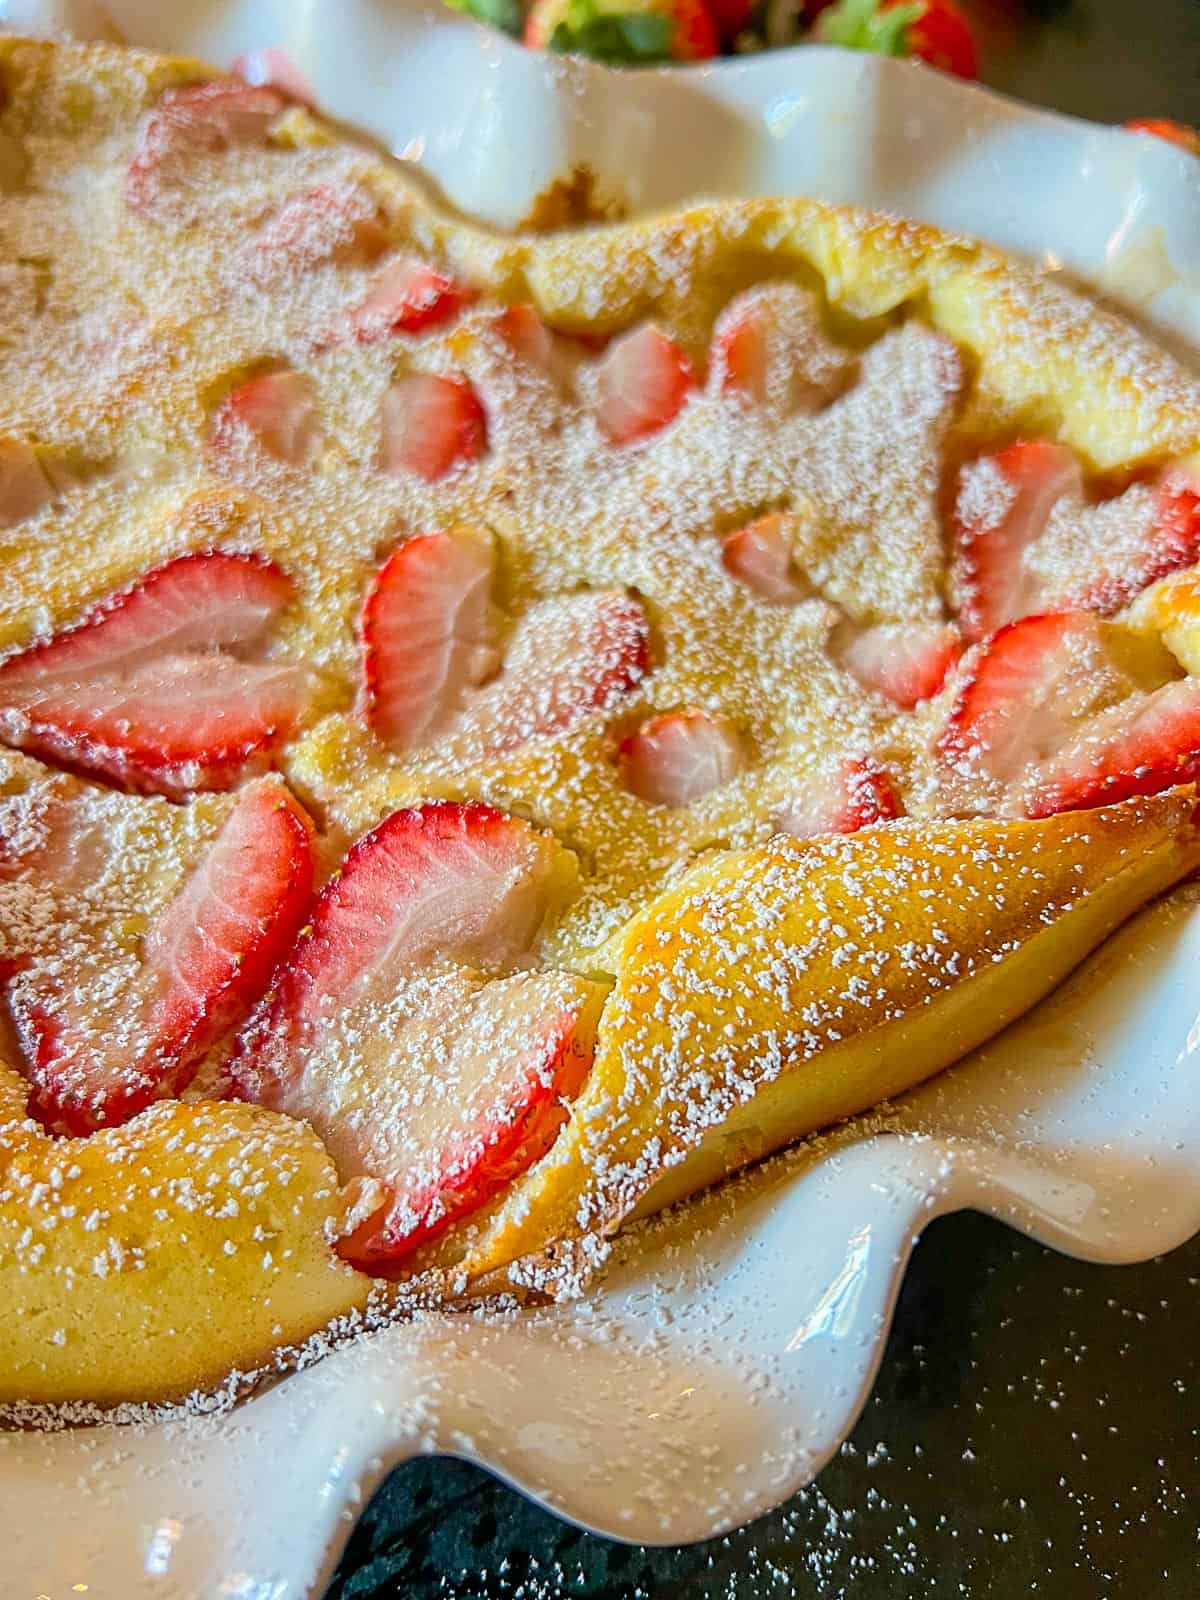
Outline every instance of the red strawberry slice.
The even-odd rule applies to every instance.
[[[244,1030],[231,1070],[241,1096],[308,1118],[327,1142],[343,1179],[357,1184],[362,1220],[341,1247],[350,1260],[369,1268],[392,1265],[494,1194],[548,1147],[564,1117],[562,1099],[575,1094],[587,1069],[603,989],[573,975],[535,972],[492,981],[461,964],[503,966],[525,959],[575,884],[575,861],[551,837],[479,803],[438,803],[394,813],[355,845],[319,899],[310,924],[277,974],[273,992]]]
[[[648,669],[648,626],[640,604],[618,591],[579,594],[538,602],[527,611],[514,629],[500,677],[485,688],[479,688],[499,668],[498,615],[491,598],[496,566],[494,542],[484,530],[463,527],[412,538],[394,552],[376,577],[363,608],[362,631],[364,650],[364,711],[369,724],[394,750],[403,751],[449,737],[448,752],[464,759],[488,759],[536,739],[568,732],[594,712],[611,709],[639,683]]]
[[[726,719],[715,719],[695,708],[650,717],[620,744],[617,754],[620,776],[626,788],[647,803],[673,807],[683,806],[730,782],[745,767],[744,745],[734,725]]]
[[[615,340],[600,363],[596,375],[599,402],[598,423],[603,433],[614,445],[627,445],[653,435],[669,424],[679,414],[696,383],[691,363],[682,349],[654,324],[646,323]]]
[[[1164,550],[1177,557],[1179,565],[1188,564],[1200,559],[1197,548],[1200,544],[1200,478],[1182,468],[1173,468],[1164,474],[1159,487],[1157,528]]]
[[[862,629],[850,629],[834,651],[840,662],[864,688],[884,696],[902,709],[909,709],[938,693],[962,649],[957,628],[953,624],[925,623],[880,624]]]
[[[204,551],[178,557],[146,572],[128,587],[95,604],[79,621],[48,640],[30,647],[0,664],[0,692],[23,683],[46,684],[56,680],[73,681],[91,674],[132,667],[156,655],[175,655],[209,649],[257,644],[294,595],[293,581],[269,559],[255,553]]]
[[[306,1119],[322,1137],[355,1204],[350,1229],[337,1246],[344,1257],[365,1271],[383,1275],[401,1266],[414,1251],[493,1199],[551,1147],[589,1070],[604,987],[566,972],[523,973],[490,981],[459,967],[398,978],[385,997],[362,998],[308,1050],[300,1077],[265,1102]]]
[[[461,527],[414,537],[395,550],[374,578],[364,605],[361,624],[364,657],[365,715],[371,727],[390,747],[401,751],[433,741],[455,724],[472,690],[495,672],[499,662],[496,614],[491,600],[496,561],[494,541],[484,529]]]
[[[195,788],[229,788],[243,772],[266,765],[276,744],[293,729],[307,697],[307,673],[293,665],[245,661],[225,652],[259,645],[268,626],[292,595],[291,581],[272,563],[253,555],[205,551],[169,562],[93,608],[78,624],[0,664],[0,741],[127,786],[178,797]]]
[[[265,286],[286,275],[306,271],[328,262],[344,266],[364,265],[374,260],[387,248],[388,241],[377,202],[363,187],[319,185],[287,201],[263,224],[240,257],[241,269],[252,282]]]
[[[769,337],[765,318],[752,307],[741,304],[724,313],[715,330],[711,368],[714,382],[722,393],[740,395],[760,403],[767,399],[769,354]]]
[[[1112,615],[1155,581],[1200,559],[1200,517],[1195,479],[1181,468],[1167,469],[1156,486],[1138,482],[1118,496],[1090,504],[1083,499],[1081,476],[1073,457],[1062,446],[1039,442],[1015,445],[964,469],[958,505],[958,576],[965,626],[971,638],[1024,614],[1086,608]]]
[[[709,380],[711,391],[751,403],[811,409],[833,398],[844,381],[849,364],[846,354],[826,337],[814,297],[794,283],[766,283],[737,296],[724,308],[714,328]]]
[[[905,814],[889,772],[873,757],[854,757],[841,762],[833,771],[817,775],[804,785],[777,820],[779,830],[795,837],[806,838],[829,834],[848,834],[873,824],[894,820]]]
[[[79,802],[89,792],[81,780],[11,754],[3,760],[0,800],[0,882],[24,875],[51,886],[68,906],[99,876],[113,849],[101,821]],[[21,944],[23,936],[36,931],[28,925],[3,927],[4,943],[10,950]],[[31,949],[20,949],[20,954],[32,954]]]
[[[181,799],[193,791],[231,789],[242,775],[267,768],[274,749],[294,728],[306,697],[308,679],[303,670],[286,664],[250,664],[222,654],[162,657],[87,681],[11,686],[0,682],[0,741],[131,790]]]
[[[1085,509],[1082,514],[1088,538],[1086,548],[1069,581],[1049,593],[1063,595],[1056,607],[1086,608],[1112,615],[1136,597],[1146,586],[1200,560],[1200,489],[1195,478],[1180,469],[1167,469],[1156,485],[1136,484],[1121,495]]]
[[[219,406],[214,417],[208,443],[217,463],[226,468],[256,451],[265,453],[271,460],[298,468],[307,465],[321,447],[323,434],[309,379],[289,368],[255,376],[232,391]]]
[[[649,668],[649,628],[640,602],[620,591],[597,591],[556,597],[534,604],[518,622],[508,646],[501,675],[480,692],[469,707],[449,750],[461,759],[487,759],[519,749],[532,741],[570,733],[594,714],[610,711],[624,700],[644,678]]]
[[[366,298],[352,315],[352,327],[358,343],[369,344],[396,334],[417,335],[439,326],[459,315],[476,297],[476,292],[463,283],[415,258],[405,257],[392,264],[383,272]]]
[[[295,945],[260,1016],[249,1024],[237,1066],[238,1082],[250,1083],[256,1075],[296,1073],[303,1064],[282,1059],[309,1042],[325,1021],[362,994],[438,959],[500,968],[526,959],[574,886],[575,860],[550,836],[481,802],[432,802],[417,808],[393,812],[351,848],[340,870],[320,894],[309,928]]]
[[[261,778],[242,788],[212,848],[159,921],[147,941],[145,955],[149,979],[157,991],[150,1022],[159,1048],[175,1058],[183,1069],[192,1066],[217,1037],[239,1023],[264,990],[276,964],[293,942],[308,911],[313,889],[313,826],[305,811],[278,778]]]
[[[1082,478],[1077,460],[1068,448],[1046,441],[1019,442],[965,469],[956,511],[956,565],[962,601],[960,621],[967,641],[975,641],[1038,608],[1038,585],[1024,563],[1025,553],[1043,532],[1055,503],[1063,496],[1082,493]]]
[[[242,790],[211,848],[146,938],[143,966],[134,981],[112,997],[113,1015],[99,1002],[99,1015],[48,969],[35,969],[13,998],[13,1012],[34,1087],[31,1108],[53,1130],[79,1135],[122,1123],[157,1099],[181,1093],[211,1045],[241,1021],[264,990],[277,961],[293,942],[311,900],[313,869],[311,823],[281,782],[265,778]],[[80,889],[77,861],[70,876]],[[64,886],[56,872],[55,883],[61,896]]]
[[[1152,692],[1136,694],[1083,723],[1075,734],[1051,759],[1041,765],[1035,774],[1026,807],[1029,816],[1042,817],[1064,811],[1108,805],[1133,796],[1154,794],[1179,783],[1191,783],[1200,779],[1200,680],[1189,678],[1165,684]]]
[[[410,372],[394,382],[383,400],[381,464],[384,471],[396,475],[412,474],[430,483],[482,456],[487,444],[486,416],[478,397],[466,378],[440,376],[424,372]]]
[[[35,450],[26,440],[11,436],[0,436],[0,527],[9,528],[35,516],[55,499],[55,490]]]
[[[1160,647],[1088,612],[1065,612],[1026,617],[1005,626],[984,644],[970,666],[939,739],[939,750],[952,766],[966,773],[975,769],[1006,783],[1026,765],[1042,761],[1061,745],[1084,718],[1117,702],[1135,691],[1160,686],[1165,675]]]
[[[814,595],[816,591],[795,563],[791,541],[788,535],[788,518],[781,514],[768,514],[728,534],[722,544],[722,561],[727,571],[758,596],[774,605],[794,605]]]
[[[550,370],[554,359],[554,336],[531,304],[519,303],[504,308],[495,318],[495,326],[511,350],[521,361],[544,370]]]
[[[189,85],[167,91],[142,124],[124,185],[124,200],[132,210],[155,221],[171,220],[179,210],[179,201],[188,181],[189,168],[196,158],[240,146],[265,143],[271,126],[287,107],[287,101],[274,89],[251,86],[236,78]]]

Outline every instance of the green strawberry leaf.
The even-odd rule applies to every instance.
[[[512,35],[520,35],[524,23],[524,12],[519,0],[446,0],[447,4],[460,11]]]
[[[566,16],[555,29],[549,41],[549,48],[558,53],[581,54],[609,64],[639,65],[671,60],[672,28],[670,18],[661,15],[641,13],[609,14],[600,12],[594,0],[571,0]]]
[[[905,0],[905,3],[880,5],[879,0],[838,0],[819,15],[815,30],[816,37],[823,42],[895,57],[910,54],[909,28],[926,13],[926,0]]]

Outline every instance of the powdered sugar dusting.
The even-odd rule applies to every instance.
[[[500,984],[532,986],[552,1013],[613,956],[613,935],[703,850],[763,847],[803,775],[846,751],[885,758],[914,815],[981,808],[983,788],[949,798],[929,738],[956,685],[916,715],[898,715],[839,665],[829,641],[838,620],[940,623],[946,615],[944,468],[978,432],[1010,427],[1028,396],[999,399],[1000,329],[978,374],[915,305],[886,323],[864,289],[861,321],[848,316],[846,285],[829,276],[837,319],[822,297],[773,273],[740,301],[779,333],[789,361],[768,354],[754,403],[727,391],[721,354],[673,421],[635,446],[612,448],[595,416],[600,353],[567,332],[515,343],[499,310],[536,288],[605,335],[652,313],[702,371],[731,286],[713,266],[745,235],[756,252],[785,240],[784,213],[732,207],[712,230],[671,221],[639,232],[613,282],[582,252],[451,228],[371,152],[336,139],[305,110],[252,90],[206,121],[203,95],[156,104],[170,74],[130,57],[63,52],[59,72],[10,69],[14,94],[1,119],[28,155],[28,174],[0,220],[7,255],[23,269],[3,280],[0,428],[31,450],[55,493],[0,535],[0,639],[19,647],[165,555],[218,542],[269,553],[297,583],[297,600],[280,625],[278,654],[317,673],[301,736],[280,757],[338,845],[395,807],[435,797],[487,799],[552,831],[579,856],[580,890],[537,951],[547,971],[481,984],[470,970],[437,971],[337,1022],[326,1039],[329,1097],[320,1130],[345,1177],[363,1163],[346,1155],[347,1134],[363,1135],[389,1176],[416,1165],[477,1091],[488,1048],[510,1061],[522,1043],[523,1012],[492,1013]],[[576,1219],[590,1231],[627,1208],[657,1175],[791,1063],[835,1047],[875,1012],[890,1021],[1014,951],[1013,908],[1038,898],[1043,922],[1070,910],[1082,887],[1046,881],[1022,850],[979,843],[969,884],[948,837],[887,825],[855,843],[823,842],[799,866],[776,844],[735,898],[749,919],[738,942],[695,962],[737,907],[718,893],[696,903],[694,928],[663,931],[664,961],[649,991],[621,994],[606,1027],[652,1017],[667,1043],[627,1057],[625,1099],[605,1110],[657,1119],[628,1163],[580,1198]],[[71,800],[103,845],[101,868],[76,891],[63,864],[57,890],[25,867],[44,845],[39,808],[19,795],[60,781],[13,757],[1,779],[18,799],[0,837],[16,863],[0,888],[7,935],[37,959],[12,981],[14,1011],[46,980],[68,985],[80,1027],[136,1050],[137,1011],[126,1006],[145,926],[215,831],[227,801],[198,799],[179,808],[86,789]],[[356,710],[362,661],[357,612],[378,562],[407,536],[469,521],[495,533],[499,599],[511,624],[508,661],[449,739],[425,751],[390,754]],[[729,727],[742,765],[687,805],[652,805],[623,784],[616,749],[631,727],[686,707]],[[484,410],[486,447],[433,482],[383,459],[385,398],[408,373],[469,381]],[[1132,334],[1096,318],[1070,352],[1087,373],[1116,361],[1128,455],[1174,448],[1195,384]],[[1039,577],[1072,599],[1101,545],[1105,585],[1137,572],[1153,495],[1139,482],[1110,504],[1056,507],[1036,557]],[[446,324],[390,338],[359,340],[353,319],[392,256],[414,254],[484,293]],[[302,450],[219,449],[213,422],[226,398],[266,371],[293,371],[311,405]],[[608,595],[639,606],[649,622],[651,671],[597,691],[594,676],[571,677],[573,610]],[[805,593],[791,606],[766,605],[721,564],[721,536],[766,511],[788,512]],[[1076,302],[1014,273],[1011,310],[1025,353],[1046,359],[1079,322]],[[900,934],[881,906],[915,878],[922,901],[961,897],[971,916],[960,929],[933,915]],[[591,1236],[554,1264],[559,1283],[578,1286],[607,1250]],[[133,1246],[115,1227],[97,1240],[95,1277],[131,1268]],[[254,1169],[264,1189],[285,1191],[299,1170],[285,1141]],[[1001,492],[982,467],[966,480],[966,510],[1002,517]],[[399,1058],[412,1085],[381,1114],[378,1080]],[[808,895],[810,924],[784,933],[779,906]],[[80,125],[72,94],[98,73],[93,119]],[[1102,451],[1081,397],[1067,422]],[[545,1287],[545,1263],[517,1269],[520,1288]],[[787,1020],[767,1026],[754,1010],[787,1002]],[[33,1239],[14,1245],[22,1267],[36,1267]],[[140,1190],[131,1177],[120,1204],[136,1215]],[[904,224],[886,225],[898,251],[910,247]],[[247,1248],[231,1216],[230,1257]],[[827,966],[823,1001],[807,991]],[[562,674],[538,672],[558,652]]]

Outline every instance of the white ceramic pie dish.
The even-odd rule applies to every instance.
[[[1200,1230],[1200,1007],[1192,977],[1200,965],[1200,894],[1183,888],[1117,936],[1057,994],[983,1051],[888,1111],[861,1119],[628,1240],[597,1292],[578,1305],[502,1318],[437,1316],[364,1339],[229,1412],[130,1426],[0,1436],[0,1498],[6,1594],[285,1600],[320,1593],[359,1507],[391,1465],[421,1451],[453,1452],[485,1464],[578,1522],[633,1541],[682,1542],[723,1530],[779,1503],[813,1476],[853,1426],[878,1365],[896,1292],[915,1237],[933,1216],[968,1205],[996,1214],[1050,1245],[1101,1262],[1144,1260]],[[329,108],[420,160],[456,203],[503,225],[518,219],[549,180],[583,159],[636,210],[654,210],[702,193],[797,192],[890,208],[1062,265],[1121,299],[1175,340],[1200,350],[1200,165],[1164,144],[1031,110],[910,65],[815,48],[691,71],[629,75],[532,56],[457,16],[407,0],[210,0],[164,8],[153,0],[113,0],[106,12],[129,40],[226,61],[249,48],[283,44]],[[9,22],[103,23],[90,0],[52,8],[11,3],[0,10]]]

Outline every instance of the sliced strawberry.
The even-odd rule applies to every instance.
[[[1145,580],[1149,585],[1182,566],[1191,566],[1200,561],[1200,479],[1179,468],[1164,473],[1158,488],[1158,516],[1155,525],[1155,545],[1164,562],[1172,563]]]
[[[381,462],[384,471],[395,475],[412,474],[432,483],[483,455],[487,440],[486,416],[475,390],[465,378],[450,378],[423,372],[411,372],[394,381],[383,402]]]
[[[292,596],[292,583],[276,566],[258,556],[206,551],[172,560],[93,608],[74,626],[0,664],[0,737],[6,744],[100,775],[128,787],[179,797],[191,789],[231,787],[241,773],[267,764],[274,746],[294,727],[307,696],[307,674],[295,665],[248,662],[225,652],[257,646],[272,620]]]
[[[369,344],[396,334],[417,335],[439,326],[457,316],[476,298],[475,291],[456,279],[414,258],[405,257],[388,266],[352,317],[353,331],[359,343]]]
[[[121,1124],[156,1099],[182,1092],[208,1048],[243,1019],[265,988],[277,961],[294,941],[311,899],[314,870],[309,818],[278,780],[264,778],[242,790],[215,842],[146,939],[143,966],[131,988],[116,997],[121,1021],[108,1031],[90,1013],[79,1015],[79,1000],[55,978],[36,976],[14,1003],[14,1018],[27,1053],[34,1094],[30,1108],[52,1129],[78,1135]]]
[[[249,1083],[255,1073],[282,1073],[286,1063],[275,1059],[304,1044],[324,1020],[379,983],[438,959],[497,967],[525,960],[574,885],[574,859],[550,836],[481,802],[432,802],[414,809],[393,812],[351,848],[337,876],[321,892],[311,922],[279,975],[268,1003],[248,1031],[239,1057],[238,1080]]]
[[[1111,616],[1152,583],[1200,560],[1200,495],[1195,477],[1178,468],[1165,470],[1156,484],[1135,483],[1118,496],[1057,511],[1042,539],[1031,548],[1027,561],[1040,578],[1040,609],[1087,608]]]
[[[584,592],[538,601],[519,621],[510,640],[501,675],[475,697],[450,748],[464,759],[488,759],[517,749],[532,741],[567,734],[595,713],[611,711],[644,679],[649,667],[649,628],[640,602],[620,591]]]
[[[404,750],[439,738],[456,722],[472,690],[495,672],[499,662],[496,615],[491,601],[496,559],[494,541],[486,531],[468,526],[414,537],[397,548],[376,575],[366,598],[361,619],[366,718],[377,734],[394,749]]]
[[[210,448],[217,462],[223,466],[235,462],[249,451],[259,450],[275,461],[299,468],[308,464],[322,445],[323,433],[310,382],[303,374],[287,368],[255,376],[232,391],[219,406],[213,418],[209,441]]]
[[[768,514],[728,534],[722,543],[722,562],[728,572],[761,598],[775,605],[793,605],[813,596],[816,591],[795,563],[787,516],[783,514]]]
[[[376,259],[387,247],[388,240],[375,198],[361,187],[322,184],[286,201],[258,230],[238,260],[242,270],[252,282],[266,286],[281,277],[330,263],[346,266],[364,265]]]
[[[640,682],[648,667],[648,628],[641,604],[619,591],[588,592],[542,601],[529,608],[514,630],[499,678],[480,688],[499,668],[498,615],[492,601],[496,551],[490,536],[480,529],[460,528],[412,538],[394,552],[376,577],[363,610],[365,715],[379,736],[398,751],[445,739],[449,752],[465,759],[488,759],[534,740],[567,732],[594,712],[611,709]]]
[[[813,775],[803,786],[777,820],[779,830],[795,837],[805,838],[828,834],[849,834],[869,825],[893,820],[904,815],[890,773],[872,757],[854,757],[841,762],[833,771]]]
[[[124,199],[132,210],[154,220],[170,220],[178,212],[178,203],[188,183],[189,167],[198,156],[220,152],[241,145],[264,144],[273,123],[287,107],[286,99],[273,89],[251,86],[238,79],[223,79],[168,90],[142,124],[124,184]]]
[[[23,876],[51,886],[65,904],[70,905],[97,879],[111,853],[111,842],[96,817],[88,814],[80,800],[87,792],[82,780],[29,761],[30,776],[22,784],[21,757],[6,757],[0,795],[0,882]],[[30,923],[3,927],[5,949],[23,956],[33,953],[22,941],[31,936],[38,942],[38,930]]]
[[[734,725],[726,719],[715,719],[694,708],[653,716],[621,742],[617,754],[619,771],[624,787],[647,803],[675,807],[686,805],[732,780],[745,766],[745,747]]]
[[[496,315],[495,326],[516,357],[530,365],[546,370],[552,366],[554,355],[554,335],[531,304],[518,303],[506,307]]]
[[[882,624],[861,629],[849,628],[834,650],[838,660],[864,688],[882,695],[902,709],[909,709],[938,693],[962,648],[957,628],[952,624],[930,623]]]
[[[195,790],[232,788],[241,776],[269,767],[274,748],[294,729],[306,697],[308,680],[303,670],[286,664],[250,663],[222,654],[164,656],[94,679],[14,686],[0,683],[0,739],[11,746],[104,778],[130,790],[182,798]]]
[[[55,499],[55,490],[35,450],[26,440],[13,436],[0,436],[0,527],[9,528],[35,516]]]
[[[767,398],[768,359],[769,351],[765,319],[750,307],[740,304],[722,315],[715,331],[711,370],[713,380],[722,393],[741,395],[760,403]]]
[[[276,564],[256,553],[202,551],[178,557],[146,572],[132,584],[94,605],[79,621],[48,640],[30,647],[0,663],[0,693],[21,683],[47,684],[132,667],[154,656],[183,654],[213,648],[248,647],[259,641],[295,594],[293,582]]]
[[[679,414],[696,382],[691,363],[682,349],[655,325],[646,322],[613,342],[596,371],[599,401],[598,422],[603,433],[615,445],[628,445],[660,431]]]
[[[1151,583],[1200,559],[1200,521],[1195,480],[1180,468],[1166,470],[1156,486],[1137,482],[1120,495],[1092,503],[1085,501],[1079,465],[1065,448],[1044,442],[1017,444],[964,470],[958,504],[958,585],[963,598],[963,624],[971,638],[1025,614],[1076,609],[1115,613]]]
[[[309,1045],[293,1079],[264,1086],[264,1103],[305,1118],[321,1136],[356,1203],[338,1251],[356,1266],[378,1275],[398,1268],[416,1249],[503,1192],[508,1183],[549,1149],[590,1066],[603,987],[563,973],[526,973],[491,981],[461,968],[398,977],[383,997],[363,996]]]
[[[243,1032],[231,1071],[242,1096],[306,1117],[326,1139],[344,1180],[374,1181],[376,1200],[343,1248],[360,1265],[393,1262],[487,1199],[546,1148],[562,1120],[561,1097],[575,1092],[587,1068],[601,988],[571,975],[533,973],[491,982],[461,965],[501,967],[526,959],[575,883],[574,860],[551,837],[479,803],[436,803],[392,814],[356,844],[319,899],[310,924],[277,974],[272,992]]]
[[[1177,468],[1167,470],[1160,480],[1157,493],[1156,517],[1145,566],[1136,576],[1138,590],[1176,571],[1200,562],[1200,482],[1195,475]],[[1132,595],[1124,594],[1116,598],[1116,605],[1124,604]]]
[[[1200,780],[1200,680],[1188,677],[1130,697],[1083,723],[1069,741],[1037,769],[1026,804],[1027,814],[1036,817],[1111,804],[1135,795],[1151,795],[1178,784]]]
[[[212,848],[159,921],[147,941],[145,956],[149,977],[158,992],[150,1019],[159,1048],[167,1050],[185,1068],[198,1060],[216,1038],[240,1022],[265,989],[274,967],[294,941],[308,910],[313,890],[313,826],[307,814],[279,779],[262,777],[243,788]]]
[[[319,1051],[308,1064],[300,1107],[329,1145],[341,1175],[372,1200],[360,1208],[369,1215],[338,1244],[341,1255],[364,1270],[384,1273],[400,1265],[413,1251],[494,1198],[551,1147],[589,1070],[604,987],[572,974],[539,972],[486,981],[459,969],[401,983],[385,1014],[405,1010],[403,1021],[388,1028],[382,1007],[362,1006],[363,1023],[356,1027],[358,1049],[348,1052]]]
[[[983,645],[970,666],[939,739],[939,750],[953,767],[976,768],[1003,782],[1011,781],[1023,766],[1043,760],[1063,743],[1081,720],[1137,691],[1163,682],[1160,648],[1086,611],[1028,616],[1005,626]]]
[[[1041,536],[1055,503],[1064,495],[1080,495],[1083,480],[1076,460],[1069,448],[1046,441],[1019,442],[965,469],[956,510],[956,565],[962,604],[960,619],[966,639],[972,642],[1037,609],[1038,586],[1024,563],[1025,551]]]
[[[843,381],[849,365],[848,356],[826,337],[814,297],[794,283],[768,282],[735,297],[721,313],[714,330],[709,379],[710,388],[719,394],[736,397],[750,403],[811,409],[833,398]]]

